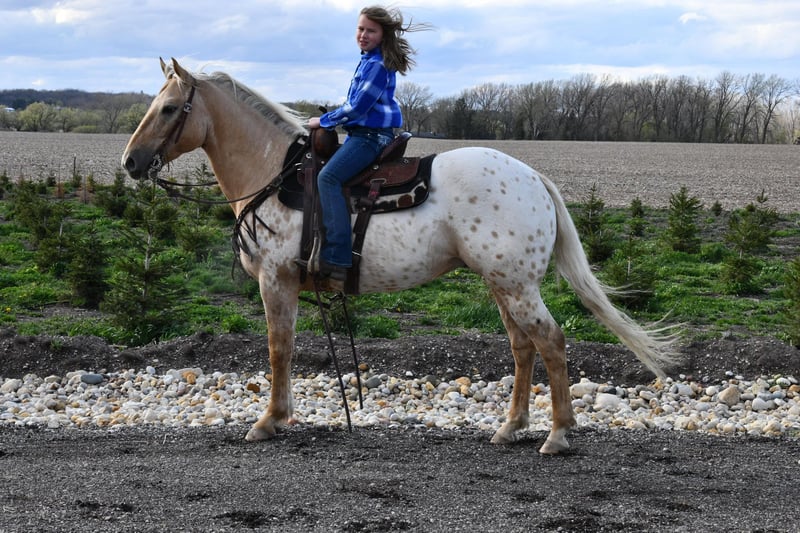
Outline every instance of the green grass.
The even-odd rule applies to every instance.
[[[740,296],[728,294],[721,278],[724,260],[732,253],[720,237],[725,228],[725,214],[718,217],[705,210],[697,222],[701,230],[701,250],[696,255],[670,251],[661,241],[668,211],[645,207],[645,228],[641,243],[645,253],[634,259],[651,265],[657,274],[652,297],[645,305],[627,312],[640,323],[656,322],[667,315],[667,323],[686,323],[688,335],[697,338],[714,337],[731,328],[759,335],[784,336],[789,301],[782,285],[787,262],[796,256],[800,233],[799,215],[780,216],[773,246],[758,258],[760,272],[757,277],[760,293]],[[502,333],[504,328],[492,296],[481,279],[467,269],[457,269],[424,286],[396,293],[363,295],[348,300],[355,333],[360,336],[395,338],[412,330],[415,334],[436,333],[455,334],[466,331]],[[96,335],[118,343],[127,337],[110,319],[88,319],[61,313],[58,317],[45,318],[48,306],[70,303],[71,291],[68,282],[36,267],[32,235],[12,217],[11,196],[8,192],[0,201],[0,324],[24,334]],[[195,206],[175,205],[210,228],[217,235],[201,261],[191,261],[182,275],[188,292],[179,305],[179,318],[165,336],[186,335],[197,331],[263,333],[266,329],[257,284],[240,274],[231,276],[233,258],[229,242],[232,220],[214,216],[212,210],[202,214]],[[551,271],[540,288],[547,307],[570,339],[606,342],[617,341],[590,314],[563,280],[557,281]],[[107,244],[112,257],[120,253],[122,220],[108,215],[101,207],[79,203],[78,199],[54,200],[70,203],[69,223],[78,228],[92,223]],[[616,248],[623,246],[630,217],[627,209],[609,209],[608,224],[617,237]],[[322,331],[322,321],[315,306],[303,303],[298,320],[298,330]],[[342,313],[334,311],[331,319],[337,329],[344,330]],[[603,281],[604,273],[601,264],[597,276]],[[580,206],[570,205],[573,215]],[[177,242],[166,243],[177,250]]]

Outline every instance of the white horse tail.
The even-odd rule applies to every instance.
[[[576,227],[556,186],[546,177],[540,176],[555,205],[557,228],[557,234],[554,252],[558,272],[567,280],[582,302],[598,320],[621,340],[649,370],[661,378],[666,377],[662,367],[674,364],[677,359],[672,347],[677,337],[666,333],[671,329],[667,327],[645,329],[611,303],[607,294],[615,290],[601,284],[593,274],[579,238]]]

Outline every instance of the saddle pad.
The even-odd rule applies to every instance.
[[[378,214],[413,207],[422,203],[427,199],[430,187],[431,170],[433,159],[437,155],[433,154],[420,159],[416,178],[406,183],[396,186],[382,186],[380,195],[374,205],[373,213]],[[298,175],[294,174],[284,181],[278,193],[279,200],[286,206],[296,210],[303,211],[303,204],[304,188],[297,179]],[[361,198],[365,198],[369,191],[369,185],[357,185],[344,190],[352,213],[358,212]],[[379,173],[373,177],[380,178]]]

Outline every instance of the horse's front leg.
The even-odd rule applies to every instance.
[[[264,284],[262,281],[262,298],[264,302],[268,328],[269,354],[272,376],[270,402],[266,413],[255,423],[246,436],[246,440],[255,441],[267,439],[275,435],[278,430],[288,424],[293,412],[293,403],[290,378],[291,364],[294,347],[294,337],[299,293],[297,289],[293,290],[291,283],[283,287],[279,294],[275,291],[263,290]]]

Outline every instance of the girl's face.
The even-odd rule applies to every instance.
[[[370,52],[381,44],[383,37],[383,29],[380,24],[369,19],[366,15],[362,14],[358,20],[356,38],[358,45],[362,52]]]

